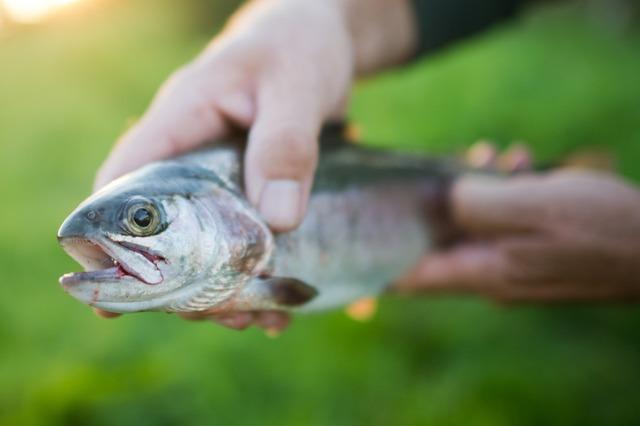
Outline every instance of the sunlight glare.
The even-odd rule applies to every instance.
[[[25,22],[29,23],[39,21],[46,16],[60,8],[79,1],[81,0],[2,0],[10,18],[18,22]]]

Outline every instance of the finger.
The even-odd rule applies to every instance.
[[[210,320],[219,324],[225,327],[237,330],[243,330],[250,326],[255,320],[253,313],[249,312],[212,313],[211,311],[203,311],[199,312],[182,312],[177,314],[184,319],[190,321],[197,321]]]
[[[443,253],[435,253],[427,255],[420,261],[418,265],[394,284],[394,289],[403,292],[448,292],[455,293],[462,292],[483,293],[493,288],[501,286],[507,273],[508,263],[502,251],[489,244],[475,244],[462,246]]]
[[[234,121],[245,122],[251,118],[253,106],[251,99],[238,93],[224,94],[208,83],[208,77],[202,75],[203,71],[187,68],[171,78],[160,91],[142,119],[120,139],[99,171],[94,188],[98,189],[110,181],[147,163],[174,156],[193,149],[209,140],[221,137],[229,130],[225,117],[232,117]]]
[[[506,150],[497,160],[498,169],[505,172],[510,173],[529,171],[532,169],[532,155],[525,145],[520,143],[515,143]]]
[[[498,159],[498,151],[493,142],[486,140],[480,140],[473,144],[467,151],[465,157],[465,161],[473,168],[484,169],[493,167]]]
[[[204,320],[209,319],[214,315],[210,312],[206,311],[199,311],[195,312],[178,312],[177,315],[181,317],[183,319],[189,321],[200,321]]]
[[[528,232],[534,230],[546,212],[544,200],[545,195],[535,177],[522,177],[504,178],[488,176],[466,176],[454,183],[451,196],[454,221],[466,230],[479,235],[490,235],[498,233],[511,233]]]
[[[301,221],[304,215],[318,156],[318,147],[317,142],[322,115],[314,108],[314,102],[303,89],[299,90],[282,84],[273,84],[263,89],[259,96],[256,120],[249,137],[249,144],[246,154],[245,178],[248,196],[252,203],[257,206],[262,216],[275,231],[287,231],[296,227]]]
[[[254,323],[255,317],[252,312],[236,312],[234,313],[213,315],[209,318],[218,324],[231,329],[238,330],[243,330],[247,328]]]
[[[122,315],[122,314],[107,311],[99,309],[100,308],[93,308],[94,313],[99,316],[103,318],[109,319],[116,318]]]
[[[274,311],[262,311],[255,313],[255,323],[260,327],[269,332],[276,332],[278,333],[287,328],[290,322],[290,316],[284,312]]]

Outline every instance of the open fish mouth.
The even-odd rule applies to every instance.
[[[127,278],[131,278],[148,285],[158,285],[164,280],[159,265],[162,262],[166,263],[166,259],[147,248],[135,244],[124,242],[115,242],[107,238],[92,239],[84,238],[67,237],[60,240],[61,245],[70,256],[85,268],[85,272],[75,272],[63,275],[60,279],[60,283],[65,287],[88,282],[100,283],[119,282]]]

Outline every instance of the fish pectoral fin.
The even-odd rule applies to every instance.
[[[301,306],[307,303],[317,296],[318,292],[314,287],[298,279],[289,277],[257,277],[252,279],[239,295],[237,295],[234,304],[237,308],[244,310],[287,309]]]
[[[274,301],[280,305],[291,307],[302,306],[317,296],[317,291],[315,288],[298,279],[286,277],[272,277],[264,280],[263,285],[268,287]]]

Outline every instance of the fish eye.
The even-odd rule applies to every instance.
[[[148,236],[153,235],[161,231],[161,219],[158,209],[150,202],[146,200],[133,200],[127,208],[125,226],[130,233],[136,236]]]
[[[133,220],[138,227],[142,228],[147,228],[152,222],[153,217],[151,212],[146,207],[141,207],[136,210],[133,214]]]

